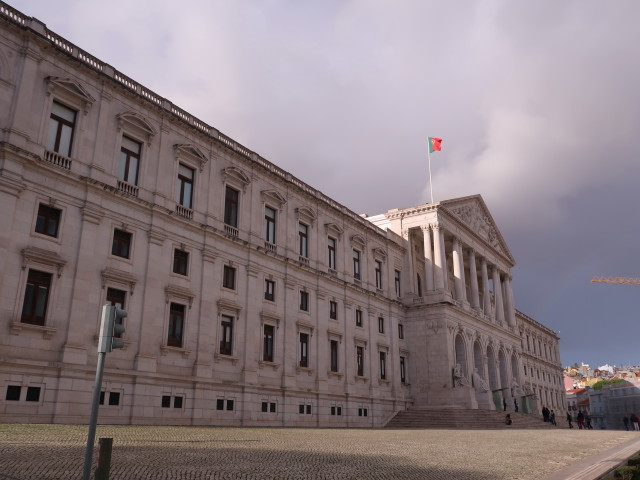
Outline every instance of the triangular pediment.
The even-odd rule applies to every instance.
[[[73,79],[49,76],[51,77],[47,77],[48,92],[49,94],[53,93],[64,100],[81,108],[85,111],[87,111],[89,106],[95,102],[95,98],[89,93],[85,87]]]
[[[474,195],[456,199],[441,201],[439,208],[444,208],[482,239],[503,255],[510,259],[514,265],[515,261],[507,245],[484,201],[480,195]]]
[[[192,160],[196,162],[200,165],[200,170],[208,162],[208,158],[197,146],[190,144],[175,144],[174,146],[176,153],[177,157],[183,156]]]

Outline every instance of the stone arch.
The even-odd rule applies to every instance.
[[[498,377],[496,369],[496,359],[494,350],[491,346],[487,346],[487,361],[490,390],[495,390],[499,388]]]
[[[514,352],[511,356],[511,368],[512,378],[519,384],[521,384],[520,372],[518,364],[518,359],[515,353]]]
[[[499,354],[498,352],[499,370],[500,382],[502,389],[508,386],[510,382],[509,381],[507,373],[507,365],[504,350],[500,349]]]
[[[473,346],[474,362],[474,367],[478,372],[484,379],[484,362],[482,348],[478,339],[476,339]]]
[[[454,343],[455,351],[455,363],[459,364],[462,370],[463,376],[468,378],[468,371],[466,350],[466,346],[465,341],[462,334],[460,332],[456,334]]]

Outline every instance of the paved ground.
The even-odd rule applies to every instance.
[[[114,438],[111,480],[160,479],[379,479],[400,480],[406,479],[531,480],[552,478],[574,478],[576,466],[589,463],[587,459],[613,448],[640,451],[640,434],[632,432],[564,430],[409,430],[229,428],[114,426],[98,426],[97,436]],[[85,426],[0,424],[0,480],[73,480],[81,478],[86,432]]]

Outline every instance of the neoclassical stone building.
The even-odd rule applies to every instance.
[[[46,25],[0,2],[0,376],[0,422],[86,423],[95,373],[101,305],[110,302],[126,309],[124,349],[107,354],[99,421],[107,423],[217,425],[382,426],[399,410],[424,407],[497,408],[539,410],[541,403],[564,408],[557,335],[515,309],[511,284],[514,259],[480,195],[398,210],[365,219],[47,29]]]

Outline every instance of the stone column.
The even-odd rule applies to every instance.
[[[412,236],[410,230],[404,230],[402,235],[407,241],[409,245],[409,249],[408,253],[409,257],[409,271],[408,273],[410,281],[408,282],[407,289],[408,289],[407,294],[412,295],[416,292],[416,277],[414,263],[415,265],[415,260],[414,249],[412,241]],[[362,264],[361,266],[361,272],[364,271]],[[351,255],[351,251],[349,251],[349,255]],[[348,258],[351,260],[351,257]]]
[[[444,278],[444,270],[446,266],[444,258],[444,245],[443,230],[440,225],[434,225],[434,288],[437,290],[443,290],[445,287]]]
[[[462,276],[462,272],[464,268],[462,260],[461,248],[460,243],[457,237],[453,241],[453,249],[452,253],[454,274],[455,298],[457,300],[463,300],[464,298],[463,290],[464,288]]]
[[[426,291],[433,291],[434,289],[433,255],[433,252],[431,240],[431,233],[430,226],[428,225],[422,227],[423,235],[423,239],[425,255],[425,283]]]
[[[441,243],[442,249],[441,248],[442,257],[443,277],[444,285],[444,289],[449,292],[448,272],[447,263],[446,250],[446,246],[444,234],[444,228],[441,228],[439,234],[441,239]]]
[[[492,313],[491,303],[488,282],[488,272],[486,260],[485,258],[481,258],[481,271],[482,277],[483,293],[484,313],[486,316],[491,317]]]
[[[515,328],[517,327],[515,315],[515,306],[513,294],[512,283],[512,279],[511,275],[507,275],[508,282],[507,289],[508,305],[509,303],[508,312],[508,318],[510,325]]]
[[[468,262],[469,260],[470,278],[471,296],[470,303],[472,308],[476,310],[478,309],[480,304],[479,299],[479,293],[477,273],[476,266],[475,253],[473,249],[470,249],[469,253]]]
[[[495,264],[492,269],[493,276],[494,298],[496,315],[495,316],[496,322],[503,325],[505,320],[504,311],[504,307],[502,295],[502,289],[500,277],[500,272]]]

